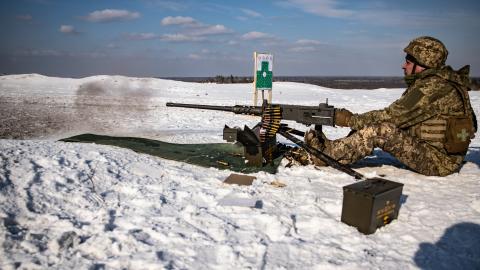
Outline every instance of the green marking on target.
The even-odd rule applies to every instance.
[[[267,61],[262,61],[261,64],[261,70],[257,70],[256,73],[256,88],[259,89],[272,89],[272,75],[273,77],[272,71],[269,71],[269,62]]]

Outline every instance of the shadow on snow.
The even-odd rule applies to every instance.
[[[453,225],[447,229],[442,237],[435,243],[421,243],[414,257],[415,264],[422,269],[430,270],[449,269],[480,269],[480,224],[465,222]]]

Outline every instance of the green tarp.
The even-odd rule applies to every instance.
[[[203,144],[176,144],[143,138],[129,137],[118,137],[90,134],[80,135],[60,140],[66,142],[94,143],[99,144],[116,146],[133,150],[133,151],[172,160],[179,161],[204,167],[214,167],[220,169],[227,169],[238,172],[249,173],[263,171],[271,173],[275,173],[277,168],[281,161],[281,157],[274,160],[273,165],[267,165],[263,167],[256,167],[246,166],[243,156],[243,148],[241,145],[225,143]]]

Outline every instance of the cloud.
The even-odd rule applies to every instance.
[[[210,26],[206,26],[199,29],[194,30],[196,31],[191,32],[191,35],[198,36],[215,35],[224,34],[228,34],[234,32],[223,25],[212,25]]]
[[[118,49],[121,47],[117,44],[113,43],[110,43],[105,46],[107,49]]]
[[[384,5],[376,5],[366,2],[361,4],[361,8],[349,9],[343,7],[340,0],[282,0],[276,4],[289,9],[295,8],[311,14],[323,17],[344,19],[372,25],[376,25],[392,27],[414,27],[415,29],[422,28],[445,26],[446,27],[456,24],[460,21],[470,20],[478,23],[478,15],[467,10],[462,10],[459,12],[448,10],[408,9],[389,8]]]
[[[194,42],[203,41],[207,39],[205,37],[188,35],[182,34],[165,34],[160,37],[161,40],[171,42]]]
[[[320,45],[325,44],[317,40],[304,39],[300,39],[295,42],[295,44],[300,45],[305,45],[303,46],[310,45]]]
[[[200,36],[205,35],[225,34],[232,33],[233,31],[224,26],[219,24],[215,25],[208,25],[200,22],[191,17],[187,17],[177,16],[175,17],[169,16],[162,19],[161,24],[164,26],[179,25],[188,28],[196,28],[190,31],[183,34]]]
[[[326,43],[320,42],[322,41],[307,39],[301,39],[294,42],[294,46],[288,49],[288,51],[293,52],[302,53],[319,51],[321,45],[326,45]]]
[[[143,2],[152,7],[170,10],[178,11],[188,9],[188,5],[186,3],[182,3],[179,1],[159,0],[140,0]]]
[[[355,14],[355,11],[347,9],[343,9],[338,7],[339,5],[337,0],[287,0],[279,3],[282,5],[289,8],[293,7],[298,8],[308,13],[311,13],[320,16],[327,17],[340,18],[344,18],[349,17]]]
[[[246,40],[258,40],[273,39],[274,37],[275,36],[266,33],[254,31],[250,32],[249,32],[241,36],[241,39]]]
[[[179,16],[175,17],[169,16],[162,19],[161,24],[165,26],[179,25],[183,27],[183,30],[179,33],[162,35],[160,39],[164,41],[175,42],[191,42],[206,41],[206,36],[217,35],[223,35],[233,33],[233,30],[230,29],[223,25],[218,24],[216,25],[208,25],[198,21],[191,17],[185,17]]]
[[[77,31],[74,27],[75,26],[69,25],[61,25],[59,29],[60,32],[66,34],[78,34],[81,33]]]
[[[132,40],[151,40],[155,39],[160,38],[157,34],[151,33],[129,33],[125,35],[127,39]]]
[[[191,26],[200,26],[201,24],[197,21],[191,17],[176,16],[176,17],[169,16],[164,18],[163,18],[161,22],[161,25],[166,26],[172,25]]]
[[[437,13],[432,13],[432,12],[413,10],[415,11],[399,10],[373,9],[368,9],[357,13],[353,18],[367,23],[387,26],[410,27],[414,27],[416,28],[421,27],[425,28],[427,27],[448,26],[454,24],[458,21],[458,18],[469,18],[468,14],[463,14],[459,15],[453,12]],[[478,15],[474,15],[475,19]]]
[[[189,54],[188,57],[190,59],[194,60],[198,60],[202,58],[200,55],[192,53],[193,54]]]
[[[26,21],[30,21],[34,18],[29,14],[25,14],[21,15],[17,15],[16,18],[18,20]]]
[[[132,12],[127,10],[107,9],[103,10],[99,10],[91,12],[91,13],[84,17],[85,20],[92,22],[104,22],[125,21],[132,20],[136,19],[140,17],[140,13],[136,12]]]
[[[24,56],[28,57],[33,56],[41,56],[41,57],[45,56],[49,57],[53,56],[57,57],[66,55],[65,54],[65,53],[61,51],[49,49],[41,50],[43,49],[26,49],[24,50],[19,50],[14,52],[14,55],[19,56]]]
[[[259,17],[263,16],[259,13],[255,11],[249,9],[245,9],[243,8],[239,10],[241,11],[246,15],[250,17]]]
[[[293,47],[287,50],[291,52],[303,53],[310,52],[314,52],[320,50],[316,47],[312,46],[304,46],[300,47]]]

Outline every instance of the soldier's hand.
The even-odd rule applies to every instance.
[[[342,109],[335,109],[335,125],[339,126],[348,127],[349,127],[350,121],[351,118],[353,114],[349,110],[341,108]]]

